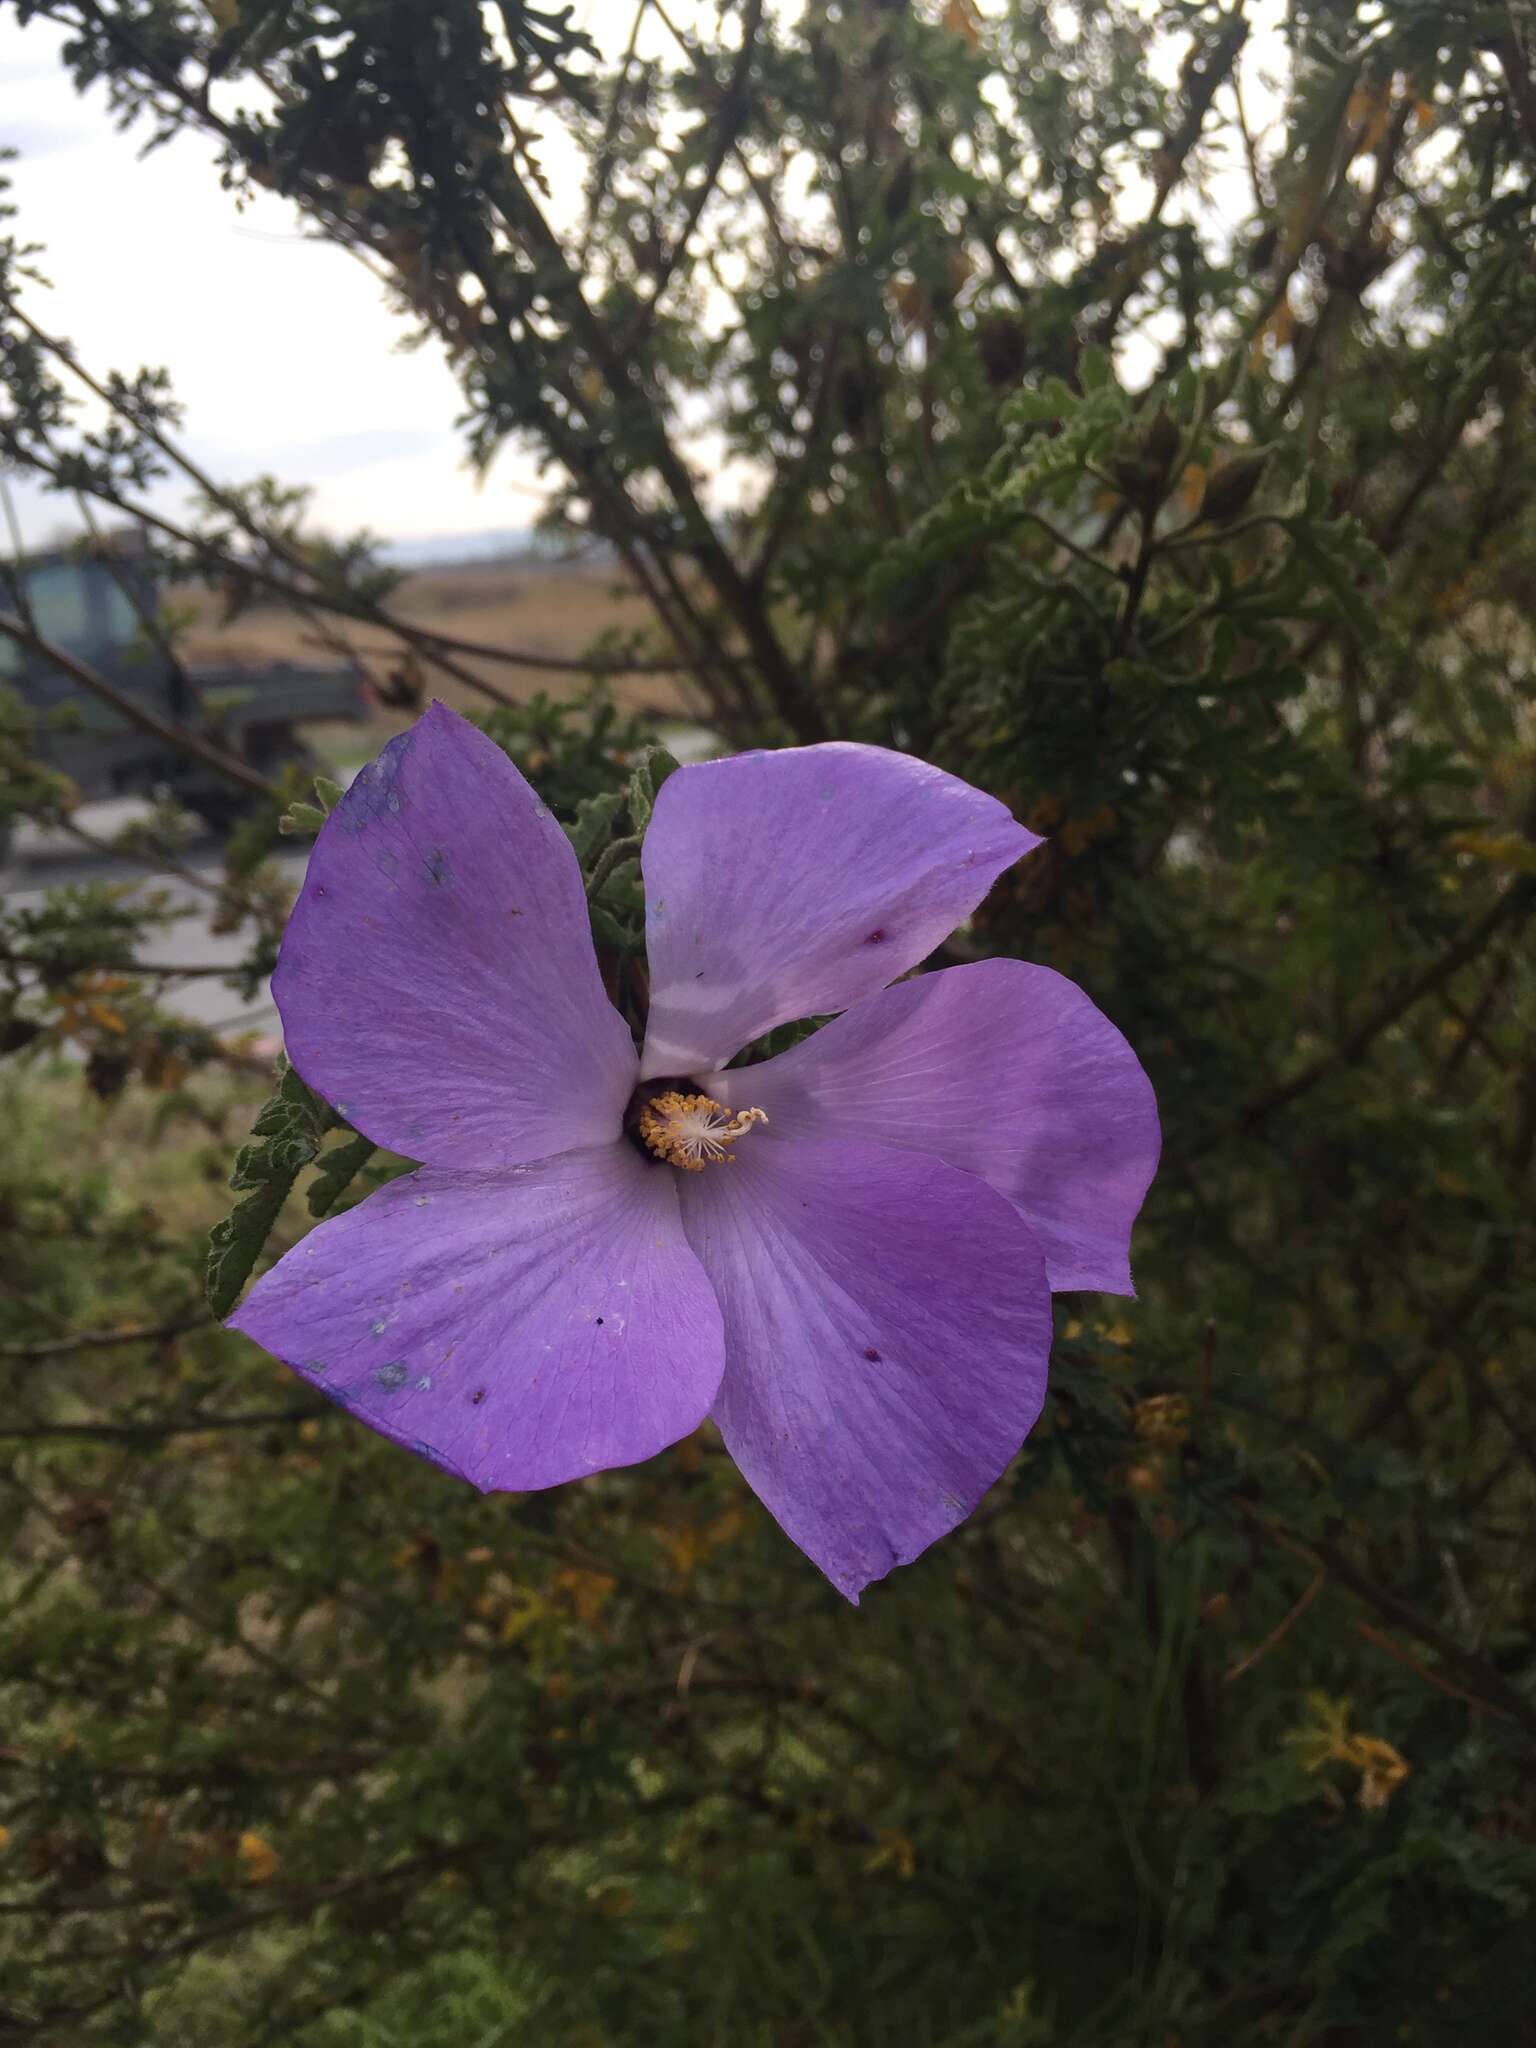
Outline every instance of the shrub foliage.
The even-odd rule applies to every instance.
[[[175,1016],[175,983],[139,967],[157,926],[154,894],[87,886],[0,911],[0,1346],[7,1825],[0,2032],[18,2040],[339,2044],[561,2042],[1375,2048],[1379,2042],[1530,2041],[1536,1896],[1536,1391],[1532,1377],[1536,829],[1528,567],[1536,534],[1536,57],[1519,8],[1448,0],[1292,0],[1283,32],[1260,39],[1241,5],[835,0],[798,10],[747,0],[681,20],[642,0],[635,40],[604,58],[561,11],[504,0],[11,0],[7,13],[67,26],[66,61],[152,143],[212,135],[232,191],[265,186],[385,274],[400,311],[454,362],[479,457],[518,437],[548,458],[553,532],[609,551],[655,617],[641,643],[593,647],[590,676],[668,666],[724,745],[862,738],[919,752],[1003,797],[1047,838],[946,955],[1021,954],[1079,979],[1143,1054],[1162,1101],[1167,1152],[1137,1240],[1138,1300],[1061,1299],[1046,1417],[976,1517],[851,1610],[756,1508],[709,1430],[649,1465],[540,1496],[483,1499],[360,1430],[208,1318],[205,1237],[221,1308],[256,1264],[396,1170],[289,1076]],[[465,650],[400,618],[366,540],[321,541],[277,481],[212,479],[183,523],[144,492],[185,465],[167,378],[82,364],[56,335],[18,221],[0,253],[0,456],[147,527],[164,568],[215,576],[232,606],[280,592],[333,633],[399,631],[403,697]],[[634,849],[663,761],[610,710],[524,698],[529,658],[507,649],[489,727],[568,825],[595,880],[594,928],[616,990],[638,999]],[[325,808],[279,785],[230,838],[216,915],[250,935],[247,987],[269,966],[287,898],[270,850]],[[71,805],[14,700],[0,717],[0,816],[58,819]],[[734,477],[730,514],[707,511],[706,464]]]

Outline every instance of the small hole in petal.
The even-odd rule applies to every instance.
[[[885,942],[888,936],[886,929],[882,927],[878,927],[867,934],[863,942],[866,945],[875,945]]]
[[[483,1402],[487,1390],[483,1387],[476,1390],[472,1396],[472,1405],[478,1405]]]
[[[872,1362],[881,1362],[881,1354],[876,1348],[869,1347],[864,1350],[863,1355],[866,1360]]]

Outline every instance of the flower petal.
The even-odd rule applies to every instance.
[[[628,1030],[605,996],[595,960],[579,864],[562,830],[499,747],[445,706],[436,703],[359,774],[322,829],[282,944],[273,986],[291,1060],[304,1080],[375,1141],[431,1165],[493,1169],[616,1138],[637,1070]]]
[[[777,1138],[859,1138],[929,1152],[985,1180],[1020,1206],[1045,1255],[1051,1287],[1133,1294],[1128,1254],[1131,1228],[1157,1166],[1161,1133],[1152,1086],[1124,1037],[1076,985],[1044,966],[998,959],[942,970],[874,994],[785,1053],[758,1065],[716,1074],[700,1082],[704,1091],[730,1107],[761,1106]]]
[[[643,848],[651,1004],[642,1076],[693,1075],[723,1063],[763,1031],[787,1020],[838,1010],[881,988],[925,958],[980,902],[999,874],[1039,842],[996,800],[918,759],[876,747],[835,743],[689,765],[671,775],[659,795]]]
[[[1052,1318],[1042,1259],[1018,1210],[981,1181],[922,1153],[863,1143],[786,1142],[755,1131],[730,1164],[683,1177],[683,1223],[724,1311],[727,1364],[713,1416],[745,1478],[786,1532],[849,1598],[962,1522],[1008,1464],[1038,1415],[1045,1391]]]
[[[356,1208],[317,1227],[259,1282],[230,1322],[380,1432],[486,1490],[535,1490],[651,1456],[697,1427],[711,1405],[723,1368],[721,1317],[710,1287],[681,1230],[674,1174],[646,1163],[624,1141],[493,1174],[422,1170],[388,1184]]]

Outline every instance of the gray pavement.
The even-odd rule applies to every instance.
[[[0,894],[10,908],[41,902],[48,889],[79,883],[122,883],[158,892],[181,912],[177,922],[156,935],[145,949],[145,963],[177,967],[237,964],[247,948],[247,934],[215,935],[210,926],[211,896],[180,876],[150,871],[132,857],[94,854],[71,836],[20,825],[8,861],[0,873]],[[277,1031],[278,1016],[265,987],[253,1004],[217,976],[200,975],[165,984],[165,1006],[214,1030],[232,1033]],[[75,820],[96,839],[110,839],[149,807],[131,799],[80,806]],[[192,844],[179,857],[180,866],[210,882],[217,882],[222,868],[212,838]],[[307,843],[281,849],[276,857],[298,886],[309,850]]]

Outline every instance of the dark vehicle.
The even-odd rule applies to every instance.
[[[305,722],[366,719],[372,690],[362,669],[281,663],[186,667],[170,660],[145,628],[159,601],[153,581],[134,537],[115,537],[93,548],[77,547],[29,556],[18,571],[26,606],[39,634],[93,669],[156,715],[193,728],[267,777],[290,764],[320,770],[300,733]],[[216,830],[226,829],[255,801],[249,792],[129,720],[72,676],[0,633],[0,681],[46,721],[33,749],[45,763],[70,777],[85,799],[168,793]],[[17,572],[0,564],[0,607],[17,608]]]

